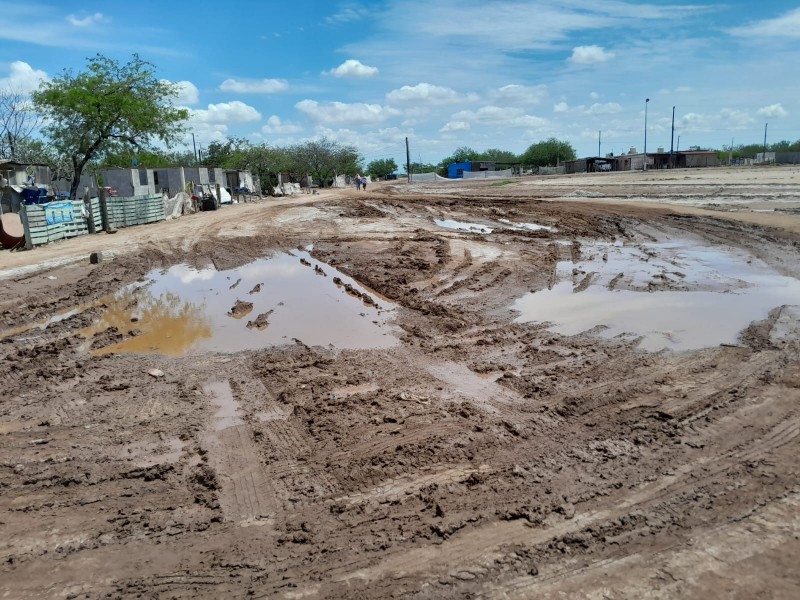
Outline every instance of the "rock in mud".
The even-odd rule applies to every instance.
[[[237,300],[236,304],[232,307],[228,315],[234,317],[232,318],[240,319],[250,313],[253,309],[253,303]]]
[[[255,320],[251,320],[247,322],[246,327],[249,329],[255,328],[259,330],[262,330],[267,328],[269,324],[268,317],[272,314],[273,310],[267,311],[269,312],[259,314]]]

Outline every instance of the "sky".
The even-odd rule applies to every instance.
[[[800,139],[800,1],[788,0],[683,2],[606,0],[486,0],[480,3],[449,0],[396,0],[349,2],[330,0],[273,0],[214,3],[181,0],[0,2],[0,87],[29,90],[66,69],[79,72],[96,52],[126,63],[134,52],[155,65],[158,77],[181,85],[177,104],[190,110],[189,130],[201,146],[231,136],[282,146],[323,136],[358,149],[365,162],[389,157],[404,166],[408,137],[411,160],[435,164],[463,145],[479,151],[494,148],[520,153],[532,144],[552,136],[570,142],[581,157],[603,154],[643,149],[646,129],[648,151],[670,147],[673,105],[675,109],[675,149],[763,142],[766,125],[768,142]],[[187,133],[183,148],[192,149],[192,135]]]

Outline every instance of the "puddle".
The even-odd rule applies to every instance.
[[[259,260],[230,271],[217,271],[212,268],[198,269],[185,265],[177,265],[168,269],[149,273],[144,284],[128,287],[112,298],[104,300],[108,308],[98,322],[81,332],[87,339],[114,326],[123,335],[133,332],[132,336],[102,348],[97,353],[122,352],[158,353],[176,356],[213,351],[230,352],[291,344],[298,340],[308,345],[320,345],[351,349],[386,348],[397,344],[398,340],[389,322],[395,313],[395,306],[328,265],[314,260],[307,252],[297,251]]]
[[[230,427],[242,424],[243,421],[239,415],[239,406],[233,395],[233,393],[228,380],[207,383],[204,387],[204,392],[209,396],[212,404],[218,409],[213,418],[213,431],[221,431]]]
[[[516,223],[509,220],[504,219],[500,219],[500,223],[501,222],[514,228],[519,228],[528,230],[533,231],[543,231],[556,232],[557,230],[555,227],[542,225],[533,223]]]
[[[786,304],[797,304],[800,299],[800,280],[779,275],[760,261],[742,252],[702,246],[687,241],[631,247],[603,244],[581,246],[584,261],[577,263],[569,261],[559,262],[557,269],[557,284],[551,289],[527,294],[515,302],[513,309],[521,313],[516,322],[548,322],[552,330],[565,335],[573,335],[594,329],[604,337],[630,335],[641,338],[638,347],[650,351],[665,349],[684,350],[736,343],[740,332],[753,321],[763,319],[775,307]]]
[[[484,225],[459,221],[448,219],[437,219],[433,221],[437,226],[449,229],[468,231],[468,232],[475,233],[489,234],[493,232],[493,229]]]

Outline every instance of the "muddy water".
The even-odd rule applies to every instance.
[[[149,273],[145,284],[125,289],[107,302],[108,308],[100,320],[82,333],[88,338],[111,327],[132,336],[103,348],[101,352],[150,352],[179,356],[210,351],[229,352],[290,344],[298,340],[309,345],[331,345],[341,348],[384,348],[397,344],[390,321],[395,314],[395,307],[336,270],[311,258],[307,252],[296,251],[251,263],[229,271],[217,271],[211,267],[202,269],[181,265]],[[378,305],[365,302],[357,293],[369,295]],[[342,283],[333,283],[336,276]]]
[[[553,330],[566,335],[572,335],[591,330],[605,337],[628,336],[640,338],[639,347],[650,352],[663,349],[686,350],[737,342],[740,333],[751,321],[765,318],[771,309],[786,304],[800,304],[800,281],[778,274],[756,259],[743,253],[729,249],[706,247],[687,241],[633,247],[605,244],[582,247],[583,261],[576,263],[565,261],[557,265],[557,282],[551,289],[529,293],[515,302],[513,309],[521,313],[516,322],[547,322]]]
[[[434,221],[437,226],[449,229],[466,231],[476,233],[489,234],[493,232],[493,229],[484,225],[474,223],[464,222],[448,219],[437,219]]]

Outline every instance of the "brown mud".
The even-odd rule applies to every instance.
[[[552,186],[461,184],[459,188],[374,184],[368,192],[324,192],[310,201],[225,207],[226,220],[205,213],[161,226],[161,232],[102,265],[63,265],[7,278],[0,308],[0,535],[0,586],[8,598],[797,598],[800,594],[800,418],[800,297],[762,310],[732,341],[648,352],[637,335],[608,335],[603,323],[570,335],[543,321],[520,322],[513,303],[533,291],[553,290],[567,281],[577,296],[602,287],[603,293],[736,293],[746,282],[715,264],[693,280],[684,256],[663,250],[676,240],[737,255],[753,270],[794,281],[800,274],[799,216],[784,215],[786,227],[743,222],[722,211],[689,214],[668,202],[692,192],[692,180],[680,179],[680,186],[654,185],[646,191],[659,206],[607,201],[628,192],[615,183],[593,187],[603,198],[553,199]],[[252,351],[163,354],[129,342],[150,335],[147,320],[165,318],[115,294],[175,265],[225,271],[308,248],[291,266],[315,277],[314,291],[371,319],[384,305],[393,307],[395,345],[356,349],[309,344],[300,337]],[[258,272],[258,286],[245,278],[226,280],[225,290],[244,299],[219,314],[254,335],[267,336],[287,307],[259,305],[274,288],[268,273]],[[140,316],[100,330],[104,315],[119,306]],[[615,273],[618,247],[630,248],[637,258]],[[80,254],[93,239],[62,243],[62,252]],[[436,219],[481,225],[482,230],[439,227]],[[586,188],[577,180],[559,196]]]

